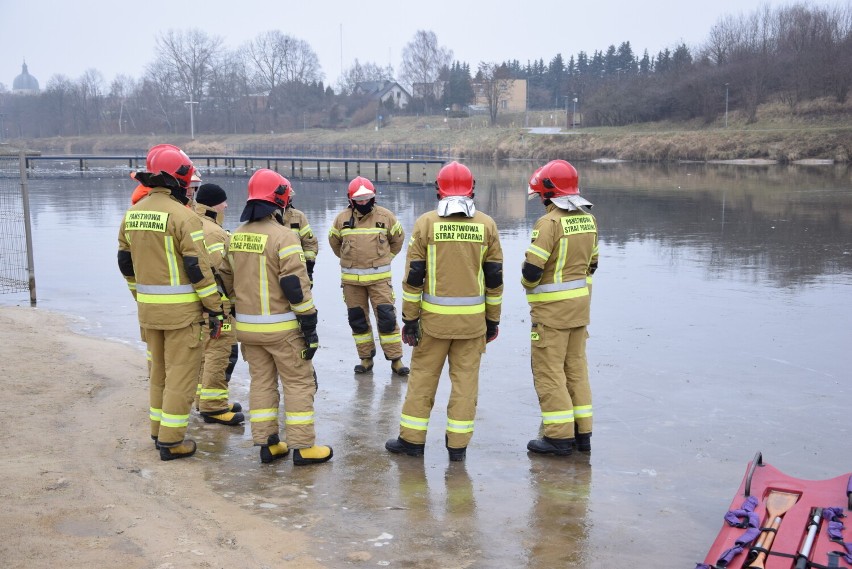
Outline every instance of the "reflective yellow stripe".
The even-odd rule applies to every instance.
[[[187,427],[189,422],[189,414],[181,415],[176,415],[170,414],[163,412],[161,420],[161,426],[173,428],[180,428]]]
[[[212,244],[207,246],[207,251],[210,253],[219,252],[224,251],[224,243],[214,243]]]
[[[299,412],[297,413],[285,413],[285,424],[290,425],[305,425],[314,423],[314,412]]]
[[[276,421],[278,417],[278,408],[266,408],[264,409],[250,409],[249,414],[251,423],[257,422]]]
[[[305,258],[309,260],[313,260],[315,259],[317,255],[315,252],[306,250],[304,252]]]
[[[426,291],[430,294],[435,294],[436,288],[436,245],[427,245],[427,267],[428,283]]]
[[[458,433],[472,433],[474,429],[474,421],[461,421],[453,420],[448,418],[447,422],[447,426],[446,430],[449,432]]]
[[[543,424],[562,424],[569,423],[574,421],[574,415],[572,410],[561,410],[563,411],[546,412],[542,412]]]
[[[521,282],[522,286],[526,288],[533,288],[541,281],[531,282],[522,277]]]
[[[390,231],[390,235],[394,235],[401,232],[402,231],[401,224],[398,220],[393,226]]]
[[[311,229],[310,225],[305,225],[304,227],[300,228],[298,232],[300,236],[304,236],[311,233]]]
[[[146,349],[146,360],[149,362],[153,361],[152,360],[152,355],[150,350]]]
[[[486,304],[491,305],[501,305],[502,303],[502,295],[498,296],[486,296],[485,300]]]
[[[166,236],[164,240],[165,256],[169,272],[169,284],[174,285],[179,285],[179,274],[177,265],[176,254],[174,248],[173,236]]]
[[[380,344],[401,343],[401,335],[399,334],[383,335],[379,335]]]
[[[450,314],[463,315],[485,313],[485,302],[476,305],[458,306],[460,305],[451,306],[439,305],[430,303],[423,301],[420,307],[425,311],[437,314]]]
[[[372,227],[374,228],[345,228],[340,231],[340,236],[347,236],[351,234],[381,234],[386,233],[387,230],[384,228]]]
[[[266,262],[264,256],[258,254],[259,270],[259,297],[261,308],[261,314],[270,314],[269,299]]]
[[[367,282],[379,280],[392,277],[392,273],[390,271],[386,272],[366,275],[351,274],[347,273],[342,273],[342,280],[349,282]]]
[[[541,258],[546,261],[550,258],[550,253],[542,248],[531,244],[526,251],[536,256]]]
[[[291,307],[294,312],[301,313],[305,312],[314,308],[314,304],[313,299],[309,299],[309,300],[300,304],[296,305],[291,305]]]
[[[422,292],[416,293],[410,293],[403,291],[403,300],[416,303],[420,303],[422,298]]]
[[[407,415],[401,413],[401,418],[400,425],[414,430],[419,430],[426,431],[428,427],[429,419],[427,418],[420,418]]]
[[[191,238],[194,242],[195,241],[203,240],[204,236],[203,228],[202,230],[198,230],[190,233]]]
[[[340,233],[336,228],[332,227],[329,231],[329,236],[340,237]]]
[[[136,282],[134,281],[127,281],[127,285],[129,290],[131,291],[135,291],[137,288]]]
[[[196,291],[199,298],[204,298],[212,295],[218,291],[217,285],[215,283]]]
[[[278,251],[278,255],[279,259],[283,259],[291,255],[301,253],[303,252],[300,245],[293,245],[281,249]]]
[[[298,329],[299,325],[297,321],[288,321],[286,322],[257,324],[249,323],[236,322],[236,331],[263,333],[284,331]]]
[[[576,289],[541,293],[527,294],[527,298],[528,302],[543,302],[577,298],[590,295],[587,287],[584,287]]]
[[[353,338],[356,344],[369,343],[373,343],[374,339],[371,333],[366,334],[353,334]]]
[[[227,389],[202,389],[199,394],[200,399],[205,400],[216,400],[227,399],[229,393]]]
[[[153,294],[137,293],[137,302],[151,304],[177,304],[197,302],[200,301],[199,295],[195,293],[177,294],[170,295],[168,294]]]
[[[559,283],[563,282],[563,276],[564,268],[567,258],[567,249],[568,241],[565,239],[561,239],[559,243],[559,250],[556,264],[554,270],[554,283]]]
[[[149,411],[149,416],[150,420],[158,422],[160,422],[162,418],[162,410],[160,409],[150,408]]]
[[[587,405],[583,406],[576,406],[573,409],[575,418],[585,418],[592,417],[593,414],[592,409],[592,405]]]

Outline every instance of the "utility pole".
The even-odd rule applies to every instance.
[[[185,102],[185,104],[189,105],[190,113],[191,140],[194,140],[194,111],[193,106],[198,104],[198,102],[192,100],[192,93],[190,90],[190,100]]]
[[[729,90],[729,83],[725,83],[726,90],[725,103],[725,128],[729,127],[728,126],[728,112]]]

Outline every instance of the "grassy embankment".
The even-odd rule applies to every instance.
[[[195,141],[186,135],[60,137],[11,141],[11,146],[21,146],[44,153],[103,153],[144,149],[161,142],[169,142],[181,146],[190,154],[225,153],[231,144],[425,144],[448,145],[457,158],[485,160],[528,159],[543,161],[559,157],[571,160],[615,159],[650,162],[736,160],[769,160],[783,162],[819,160],[847,163],[852,161],[852,101],[842,105],[824,100],[799,105],[795,109],[779,103],[764,105],[759,109],[758,122],[748,125],[740,111],[730,111],[726,129],[723,116],[710,124],[695,121],[684,123],[649,123],[618,127],[581,127],[571,130],[565,128],[566,118],[563,112],[532,112],[528,115],[501,115],[495,127],[489,127],[487,116],[447,120],[442,116],[416,117],[395,117],[378,132],[373,124],[342,130],[310,129],[289,133],[245,135],[197,135]],[[535,134],[523,125],[530,126],[560,131],[552,134]]]

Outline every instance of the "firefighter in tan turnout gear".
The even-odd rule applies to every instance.
[[[318,348],[317,313],[312,296],[303,252],[297,234],[283,224],[283,213],[289,199],[290,185],[286,178],[269,169],[260,169],[249,179],[248,200],[241,216],[242,225],[232,234],[220,272],[227,294],[234,301],[236,332],[251,376],[249,416],[253,441],[260,449],[260,462],[269,463],[285,457],[292,447],[294,464],[299,466],[328,461],[333,456],[331,447],[315,445],[314,398],[317,388],[316,378],[311,360]],[[283,388],[285,415],[285,442],[279,436],[279,378]]]
[[[233,348],[237,343],[233,326],[232,307],[228,298],[224,295],[223,302],[225,317],[220,338],[215,340],[209,338],[205,340],[198,390],[199,410],[205,422],[229,425],[238,425],[244,421],[241,404],[237,403],[229,404],[229,378],[226,372],[229,366]],[[221,264],[226,244],[229,239],[228,233],[223,229],[224,212],[227,207],[227,193],[217,184],[203,184],[197,190],[195,196],[195,210],[202,221],[206,248],[215,277],[217,267]]]
[[[402,408],[399,437],[386,441],[385,448],[392,453],[423,456],[431,409],[445,361],[449,360],[452,388],[448,404],[445,444],[451,461],[463,461],[474,430],[480,362],[486,343],[497,338],[503,292],[502,251],[496,224],[491,217],[474,209],[474,181],[470,170],[462,164],[451,162],[439,171],[436,183],[439,202],[436,210],[423,215],[416,221],[407,250],[407,274],[403,284],[403,341],[414,347],[406,397]]]
[[[202,357],[204,328],[203,311],[209,316],[209,337],[215,340],[219,337],[224,320],[222,302],[204,248],[204,234],[201,219],[187,207],[187,187],[194,170],[192,162],[179,148],[165,144],[150,149],[146,160],[147,172],[136,173],[135,179],[150,189],[147,196],[128,210],[119,232],[118,265],[137,301],[139,322],[151,355],[149,396],[151,435],[163,461],[194,455],[197,443],[185,437]]]
[[[575,449],[587,452],[591,450],[592,418],[592,399],[586,357],[587,326],[590,321],[590,280],[598,265],[598,234],[596,218],[587,210],[593,205],[580,195],[577,170],[565,160],[554,160],[537,170],[530,181],[529,199],[539,195],[546,208],[546,214],[535,223],[523,266],[521,283],[525,288],[531,314],[531,358],[533,376],[542,414],[542,437],[528,442],[527,449],[535,453],[567,456]]]
[[[404,241],[404,231],[393,213],[375,203],[376,195],[372,181],[359,176],[352,180],[348,187],[349,206],[337,215],[330,229],[328,239],[333,252],[340,258],[342,286],[349,322],[360,360],[354,369],[355,373],[371,372],[376,351],[369,313],[371,304],[374,308],[380,345],[386,359],[392,361],[392,370],[399,375],[408,375],[409,369],[402,361],[402,345],[394,304],[395,299],[391,279],[391,261],[401,249]]]
[[[291,200],[286,209],[283,217],[284,225],[292,229],[298,235],[305,257],[306,266],[311,283],[313,283],[313,273],[318,251],[318,240],[314,234],[305,214],[300,210],[295,208],[292,203],[292,196],[296,193],[291,189]]]

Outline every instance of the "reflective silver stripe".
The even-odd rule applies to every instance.
[[[183,285],[144,285],[136,283],[136,289],[138,293],[147,294],[182,294],[195,292],[194,288],[191,284]]]
[[[382,266],[373,268],[342,268],[342,272],[345,274],[368,275],[380,273],[387,272],[391,270],[391,265]]]
[[[237,322],[249,324],[266,324],[277,323],[296,320],[296,315],[292,312],[289,312],[281,314],[261,315],[252,315],[236,313],[235,318]]]
[[[431,295],[427,293],[423,293],[422,300],[431,304],[449,306],[473,306],[481,304],[485,302],[485,295],[466,297],[448,297]]]
[[[527,291],[527,294],[532,294],[563,291],[566,290],[572,290],[582,288],[586,286],[586,278],[560,283],[543,284]]]

